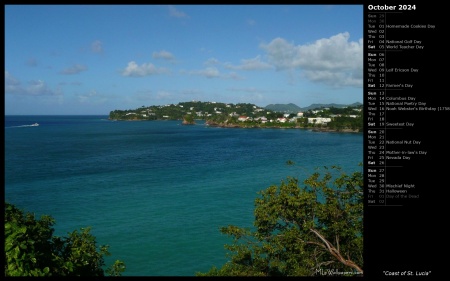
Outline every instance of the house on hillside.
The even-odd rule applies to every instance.
[[[331,122],[331,118],[317,117],[315,118],[308,118],[308,123],[312,124],[316,123],[314,124],[326,124],[330,122]]]

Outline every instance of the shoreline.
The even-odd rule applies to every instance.
[[[205,123],[203,125],[212,127],[229,128],[255,129],[301,129],[310,130],[314,132],[325,132],[348,133],[363,133],[359,129],[355,130],[347,128],[339,130],[335,129],[314,127],[287,126],[266,126],[254,125],[256,124],[250,125],[244,124],[242,125],[238,124],[234,124],[216,123],[211,121],[205,120]],[[166,119],[168,120],[162,119],[151,120],[135,119],[112,119],[108,118],[108,120],[113,121],[182,121],[181,124],[184,125],[202,125],[202,124],[183,122],[183,120],[172,120]]]
[[[361,131],[357,130],[349,129],[347,128],[339,130],[335,129],[325,128],[309,127],[291,126],[287,127],[283,126],[268,126],[248,125],[250,126],[235,124],[227,124],[210,122],[206,121],[204,125],[213,127],[230,128],[234,128],[255,129],[303,129],[310,130],[316,132],[327,132],[348,133],[362,133]]]

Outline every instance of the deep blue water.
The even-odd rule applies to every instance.
[[[98,244],[108,244],[112,256],[105,259],[108,265],[118,258],[128,266],[123,276],[194,276],[197,271],[206,272],[214,265],[219,267],[227,261],[224,246],[230,240],[219,232],[219,227],[232,224],[242,227],[252,227],[254,200],[257,196],[257,192],[280,182],[288,176],[296,176],[303,179],[319,167],[337,165],[349,173],[363,170],[358,165],[363,159],[363,135],[350,133],[328,133],[299,129],[246,129],[209,127],[200,122],[192,126],[183,126],[180,121],[146,121],[139,122],[111,121],[105,116],[5,116],[5,200],[37,215],[48,214],[56,219],[55,235],[63,236],[74,230],[90,226]],[[286,166],[286,160],[293,160],[299,167]],[[40,126],[27,126],[37,122]]]

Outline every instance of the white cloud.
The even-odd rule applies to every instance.
[[[216,78],[220,77],[220,73],[218,69],[214,67],[207,67],[207,68],[200,70],[195,70],[188,72],[189,74],[193,75],[197,75],[204,76],[208,78]]]
[[[11,75],[10,75],[8,71],[5,71],[5,93],[15,93],[19,91],[20,88],[21,90],[21,83],[16,78]]]
[[[350,33],[346,32],[335,35],[329,38],[320,39],[311,44],[301,45],[295,45],[281,38],[277,38],[273,40],[268,44],[262,44],[261,48],[267,52],[268,61],[274,65],[279,70],[302,70],[304,77],[317,82],[322,82],[335,87],[346,86],[362,87],[363,57],[363,42],[361,38],[358,42],[349,42]]]
[[[219,60],[218,60],[215,58],[209,58],[205,63],[204,61],[204,65],[209,66],[215,65],[219,64]]]
[[[91,48],[92,52],[97,53],[102,53],[103,51],[103,49],[102,42],[98,40],[95,41],[91,44]]]
[[[91,98],[97,96],[97,92],[94,90],[90,91],[89,93],[85,94],[79,94],[77,95],[79,99],[80,102],[83,103],[90,99]]]
[[[221,74],[219,70],[215,67],[206,67],[205,69],[199,70],[185,71],[181,71],[181,73],[186,73],[190,75],[194,75],[203,76],[207,78],[216,78],[225,79],[242,80],[243,78],[236,73],[235,72],[231,72],[227,74]]]
[[[314,70],[316,71],[304,71],[304,77],[312,81],[319,82],[323,82],[330,85],[335,87],[348,86],[362,86],[362,78],[357,75],[354,76],[352,73],[338,72],[324,71],[320,71]]]
[[[189,16],[185,13],[181,11],[176,9],[173,5],[169,5],[168,7],[169,11],[169,15],[172,17],[181,18],[189,18]]]
[[[31,67],[36,67],[38,64],[37,60],[35,58],[31,58],[27,60],[26,64]]]
[[[207,67],[206,69],[199,71],[199,74],[207,77],[208,78],[220,77],[220,73],[218,69],[214,67]]]
[[[81,103],[103,103],[107,101],[112,96],[108,96],[100,94],[95,90],[92,90],[87,93],[83,94],[77,94],[78,100]]]
[[[49,89],[47,85],[44,81],[40,80],[36,80],[38,81],[30,81],[27,90],[30,94],[35,96],[42,95],[53,95],[57,94],[50,89]]]
[[[148,63],[143,63],[143,64],[139,66],[134,61],[130,61],[132,62],[129,62],[126,68],[122,71],[122,75],[124,76],[131,77],[140,77],[158,74],[166,73],[168,69],[162,68],[158,68],[153,65],[154,64]]]
[[[212,53],[212,50],[208,49],[204,47],[201,47],[199,50],[201,53],[210,54]]]
[[[241,60],[241,64],[236,66],[226,62],[225,66],[226,68],[238,70],[263,70],[273,68],[271,64],[261,61],[260,55],[256,57],[251,59],[243,59]]]
[[[60,74],[70,75],[75,74],[77,74],[83,71],[87,70],[87,67],[83,65],[79,64],[75,64],[75,65],[69,67],[61,71],[60,70]]]
[[[22,86],[20,81],[15,78],[11,75],[10,75],[8,71],[5,71],[5,93],[8,94],[18,95],[33,96],[53,96],[62,95],[60,88],[55,91],[50,89],[46,83],[42,80],[30,81],[26,87]]]
[[[175,56],[171,53],[167,51],[163,50],[159,52],[153,52],[152,57],[156,59],[163,59],[171,61],[175,60]]]
[[[241,80],[245,79],[245,78],[239,75],[235,72],[230,72],[229,74],[223,76],[225,77],[223,78],[227,78],[235,80]]]

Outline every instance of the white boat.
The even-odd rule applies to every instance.
[[[39,126],[39,124],[37,123],[35,123],[31,125],[29,126]]]

